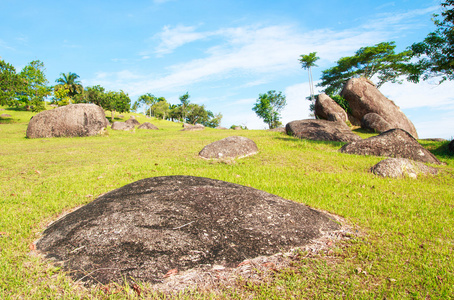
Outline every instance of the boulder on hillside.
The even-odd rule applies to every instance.
[[[392,126],[392,128],[400,128],[410,133],[413,137],[418,138],[416,130],[413,124],[394,102],[385,97],[376,87],[371,81],[365,78],[353,78],[348,80],[343,89],[341,94],[348,102],[353,116],[359,120],[361,120],[367,113],[376,113]]]
[[[346,111],[337,103],[334,100],[324,93],[318,95],[314,107],[314,112],[315,116],[321,119],[338,122],[346,122],[348,119]]]
[[[306,119],[308,120],[299,120],[290,122],[286,126],[286,131],[288,135],[295,136],[299,138],[304,139],[323,141],[328,141],[349,142],[361,140],[361,138],[350,130],[350,128],[343,122],[335,122],[324,120]]]
[[[364,115],[361,121],[361,127],[369,131],[381,133],[390,130],[394,128],[384,119],[379,115],[375,113],[369,113],[365,115]]]
[[[279,128],[268,129],[268,131],[275,132],[286,133],[286,131],[285,127],[277,127]]]
[[[126,120],[125,123],[132,124],[133,126],[137,126],[136,125],[138,126],[141,125],[139,121],[133,116],[131,116],[130,119]]]
[[[206,127],[201,124],[197,124],[193,125],[189,124],[184,124],[183,126],[184,128],[180,131],[193,131],[204,130],[205,128]]]
[[[13,116],[9,114],[1,114],[0,117],[3,118],[10,118]]]
[[[234,125],[233,130],[242,130],[242,127],[240,126],[235,126]]]
[[[138,127],[138,129],[144,129],[155,130],[159,130],[157,129],[159,128],[154,125],[148,122],[144,122],[143,124]]]
[[[245,137],[237,136],[231,136],[212,143],[206,146],[199,152],[199,156],[203,158],[210,159],[235,158],[240,158],[252,155],[258,153],[258,148],[254,141]]]
[[[55,108],[55,109],[43,111],[34,116],[30,121],[27,128],[26,135],[29,138],[67,137],[80,137],[97,135],[99,133],[105,128],[107,127],[106,117],[102,108],[94,104],[74,104]]]
[[[435,175],[439,172],[435,167],[428,166],[420,162],[415,161],[403,158],[389,158],[378,163],[369,170],[376,175],[386,177],[397,178],[404,177],[417,178],[418,174],[429,175],[427,174]]]
[[[123,122],[116,121],[112,123],[111,128],[113,130],[124,130],[122,131],[134,130],[135,126],[131,123]]]
[[[143,179],[107,193],[86,205],[52,223],[43,233],[42,237],[36,244],[37,250],[63,267],[73,279],[91,283],[128,282],[143,282],[160,283],[170,271],[174,273],[204,266],[233,267],[246,258],[270,255],[302,246],[342,228],[326,214],[303,205],[253,188],[206,178],[187,176],[170,176]]]
[[[407,158],[416,161],[420,161],[426,163],[441,164],[441,162],[430,152],[421,146],[413,136],[407,132],[401,129],[393,129],[367,139],[349,143],[343,146],[339,151],[343,153],[362,155],[367,155],[382,156],[394,158]]]

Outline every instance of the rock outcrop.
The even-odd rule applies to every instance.
[[[55,108],[55,109],[43,111],[34,116],[30,121],[25,135],[29,138],[69,137],[80,137],[98,135],[107,125],[105,114],[102,108],[93,104],[74,104]]]
[[[389,158],[378,163],[369,170],[376,175],[386,177],[397,178],[404,177],[417,178],[418,175],[429,175],[427,174],[435,175],[439,172],[435,167],[428,166],[420,162],[402,158]]]
[[[139,121],[133,116],[131,116],[130,119],[129,119],[124,122],[132,125],[134,126],[138,125],[137,126],[141,125]]]
[[[299,120],[290,122],[286,126],[286,131],[288,135],[295,136],[299,138],[304,139],[323,141],[328,141],[349,142],[361,140],[361,138],[350,130],[350,128],[343,122],[335,122],[324,120],[320,120],[309,119],[305,120]]]
[[[112,123],[111,128],[113,130],[124,130],[122,131],[134,130],[135,126],[131,123],[123,122],[116,121]]]
[[[138,129],[144,129],[155,130],[159,130],[157,129],[159,128],[154,125],[148,122],[145,122],[139,126]]]
[[[393,129],[393,127],[384,119],[379,115],[375,113],[369,113],[365,115],[364,115],[361,121],[361,126],[362,128],[372,132],[376,132],[380,133]]]
[[[410,133],[413,137],[418,138],[416,130],[413,124],[394,102],[385,97],[376,87],[371,81],[365,78],[353,78],[348,80],[341,93],[341,96],[345,98],[349,104],[353,116],[359,120],[361,120],[367,114],[372,113],[376,113],[392,126],[392,128],[397,128],[402,129]]]
[[[238,265],[243,259],[273,254],[307,244],[313,239],[321,237],[323,233],[338,230],[341,226],[325,214],[298,203],[252,188],[231,183],[205,178],[186,176],[168,176],[143,179],[107,193],[86,205],[52,223],[43,233],[42,237],[36,244],[37,250],[63,267],[73,279],[93,283],[123,282],[124,278],[130,282],[160,282],[170,270],[182,271],[209,264],[229,267]]]
[[[315,116],[321,119],[338,122],[346,122],[348,119],[346,111],[338,104],[331,98],[323,93],[318,95],[314,107],[314,112]]]
[[[381,134],[364,140],[349,143],[343,146],[339,151],[343,153],[362,155],[366,155],[383,156],[393,158],[405,158],[426,163],[440,164],[441,162],[430,152],[421,146],[418,142],[412,135],[405,131],[400,129],[392,129]]]
[[[206,146],[199,152],[199,156],[203,158],[210,159],[235,158],[239,158],[249,156],[258,153],[258,148],[255,142],[245,137],[237,136],[231,136],[212,143]]]
[[[204,130],[205,128],[206,127],[201,124],[194,124],[196,125],[186,124],[186,122],[183,126],[184,128],[180,131],[193,131]]]

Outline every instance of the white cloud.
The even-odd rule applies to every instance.
[[[158,55],[167,54],[173,52],[177,48],[182,46],[185,44],[205,38],[211,35],[211,33],[196,32],[196,27],[192,26],[185,26],[179,25],[173,28],[170,26],[165,26],[162,32],[154,36],[160,40],[160,44],[156,47],[155,51]]]

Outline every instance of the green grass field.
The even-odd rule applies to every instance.
[[[336,244],[331,254],[322,253],[296,261],[289,269],[281,270],[259,285],[240,280],[236,287],[215,291],[195,291],[173,296],[181,299],[454,299],[454,157],[446,155],[446,142],[420,142],[447,165],[437,166],[440,175],[407,179],[393,179],[376,177],[367,170],[384,158],[347,155],[338,153],[341,143],[300,140],[280,133],[258,130],[239,131],[207,129],[193,132],[180,132],[181,124],[152,119],[151,122],[161,129],[156,131],[140,130],[133,132],[107,131],[106,135],[86,138],[59,138],[25,139],[27,123],[33,113],[13,110],[5,110],[14,117],[0,121],[0,299],[77,299],[81,298],[108,299],[140,298],[128,287],[120,287],[117,293],[111,293],[102,288],[84,289],[75,284],[58,268],[41,259],[30,254],[30,245],[38,238],[48,223],[64,212],[89,202],[101,194],[147,177],[174,175],[192,175],[222,180],[252,187],[341,216],[360,233],[356,238]],[[231,135],[245,136],[255,141],[261,151],[256,155],[230,162],[202,160],[196,155],[207,144]],[[151,298],[170,298],[164,295],[143,291],[140,297]],[[151,121],[142,116],[137,116],[140,122]],[[370,135],[361,132],[363,138]]]

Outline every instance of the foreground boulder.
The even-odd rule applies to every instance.
[[[376,175],[386,177],[397,178],[404,177],[417,178],[418,174],[426,175],[430,174],[435,175],[439,172],[436,168],[426,165],[420,162],[402,158],[389,158],[378,163],[372,167],[370,171]]]
[[[331,98],[323,93],[318,95],[314,107],[314,115],[321,119],[338,122],[346,122],[348,119],[346,111],[338,104]]]
[[[148,122],[145,122],[139,126],[138,129],[144,129],[155,130],[159,130],[157,129],[159,128],[154,125]]]
[[[206,264],[226,266],[235,266],[246,258],[252,258],[262,255],[270,255],[306,244],[325,233],[339,229],[340,225],[325,214],[298,203],[255,189],[231,183],[205,178],[186,176],[171,176],[144,179],[107,193],[88,204],[54,222],[44,231],[43,236],[36,244],[37,250],[59,263],[76,280],[105,284],[111,282],[135,281],[160,282],[165,274],[172,270],[182,271]]]
[[[341,122],[335,122],[324,120],[306,119],[308,120],[299,120],[290,122],[286,126],[286,131],[288,135],[295,136],[302,139],[305,139],[321,141],[328,141],[349,142],[361,140],[361,138],[350,130],[350,129],[345,123]]]
[[[400,129],[392,129],[381,134],[367,139],[350,143],[343,146],[339,151],[343,153],[363,155],[367,155],[382,156],[394,158],[407,158],[416,161],[420,161],[426,163],[440,164],[441,162],[430,152],[421,146],[418,142],[412,135],[405,131]]]
[[[250,139],[244,137],[238,136],[231,136],[218,141],[212,143],[206,146],[199,152],[199,156],[203,158],[209,159],[214,158],[214,159],[227,158],[239,158],[249,156],[258,153],[258,148],[254,141]]]
[[[410,133],[413,137],[418,138],[416,130],[413,124],[394,102],[385,97],[376,87],[371,81],[365,78],[353,78],[348,80],[340,94],[348,101],[353,116],[360,121],[367,113],[376,113],[392,126],[390,127],[402,129]]]
[[[135,126],[133,124],[125,122],[120,122],[116,121],[112,123],[111,128],[113,130],[122,130],[126,131],[130,130],[134,130]]]
[[[49,110],[43,111],[34,116],[30,121],[27,128],[26,135],[29,138],[67,137],[80,137],[97,135],[108,125],[106,121],[104,110],[99,106],[92,104],[73,104]]]

